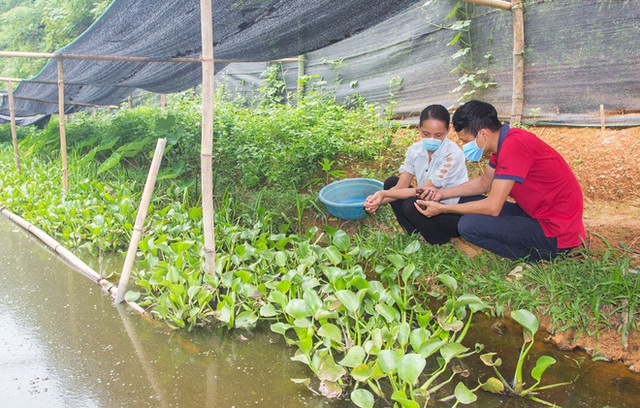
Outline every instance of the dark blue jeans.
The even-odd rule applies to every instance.
[[[563,253],[567,252],[572,248],[558,249],[556,238],[546,237],[538,221],[528,215],[515,203],[505,202],[501,213],[496,217],[484,215],[472,214],[463,215],[458,224],[458,230],[464,239],[473,244],[507,258],[512,259],[523,259],[529,262],[537,262],[543,260],[550,260]]]

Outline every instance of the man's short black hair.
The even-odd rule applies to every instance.
[[[498,118],[497,112],[494,106],[486,102],[476,100],[472,100],[459,107],[454,113],[452,119],[453,126],[456,132],[464,131],[475,136],[482,129],[489,129],[493,131],[499,130],[503,125]]]

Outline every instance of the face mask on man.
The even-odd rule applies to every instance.
[[[476,141],[477,141],[477,137],[472,141],[463,145],[462,148],[467,160],[474,162],[478,162],[482,158],[484,151],[484,146],[482,149],[478,147]]]
[[[437,139],[433,138],[423,138],[422,141],[424,147],[427,151],[432,152],[436,150],[441,144],[442,140]]]

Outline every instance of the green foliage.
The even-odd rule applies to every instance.
[[[511,318],[523,327],[523,342],[512,382],[508,382],[503,376],[498,369],[502,362],[499,358],[494,360],[495,353],[488,353],[481,356],[482,362],[486,365],[492,367],[498,378],[490,378],[485,384],[485,389],[490,392],[501,393],[507,392],[517,396],[525,397],[548,406],[558,406],[534,396],[534,394],[541,390],[571,384],[571,382],[566,382],[543,386],[539,386],[543,374],[547,368],[554,364],[556,360],[548,356],[542,356],[537,359],[535,367],[531,370],[531,376],[536,382],[528,388],[524,387],[523,367],[527,356],[533,346],[536,332],[538,331],[539,325],[538,319],[530,312],[523,309],[512,311]]]
[[[460,103],[477,97],[478,92],[496,85],[496,83],[490,80],[489,71],[489,67],[492,57],[490,52],[484,55],[481,60],[474,54],[473,41],[470,29],[472,22],[470,18],[469,4],[461,0],[457,1],[452,10],[445,18],[447,20],[452,19],[456,19],[453,23],[447,24],[429,22],[439,27],[453,31],[455,34],[453,38],[447,45],[450,46],[458,45],[460,48],[451,58],[461,60],[451,73],[460,72],[458,80],[459,86],[451,91],[453,93],[462,93],[459,99]],[[422,6],[426,11],[431,3],[439,0],[429,0]]]
[[[85,31],[106,9],[111,2],[110,0],[81,1],[77,0],[43,0],[21,1],[0,1],[0,49],[12,51],[52,52],[68,44]],[[0,61],[0,74],[7,77],[28,78],[35,76],[44,66],[47,61],[43,59],[11,58],[5,58]]]

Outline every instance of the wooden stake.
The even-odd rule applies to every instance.
[[[14,159],[16,167],[20,174],[21,171],[19,152],[17,139],[17,135],[15,115],[14,107],[13,90],[13,85],[12,81],[7,81],[8,94],[8,98],[10,114],[11,131],[12,141],[14,152]]]
[[[128,101],[128,108],[131,109],[133,108],[133,102],[132,95],[129,95],[127,99]]]
[[[302,54],[298,56],[298,90],[297,88],[298,94],[298,99],[302,99],[304,97],[305,87],[304,82],[300,79],[306,74],[305,69],[305,63],[306,59],[304,54]]]
[[[605,113],[604,106],[602,103],[600,106],[600,112],[601,130],[604,131],[605,131]]]
[[[160,104],[161,110],[164,110],[166,107],[166,95],[164,94],[160,94]]]
[[[116,304],[121,303],[124,299],[130,275],[136,255],[144,224],[153,192],[155,183],[166,143],[166,138],[162,138],[157,141],[156,148],[145,185],[142,196],[127,254],[120,278],[116,295],[114,301]]]
[[[64,81],[63,60],[58,58],[58,93],[59,115],[60,142],[61,158],[62,164],[63,188],[65,192],[69,192],[68,177],[67,156],[66,141],[65,118],[64,88]]]
[[[464,0],[468,2],[491,7],[501,9],[506,11],[511,10],[512,6],[512,5],[509,1],[499,0]]]
[[[513,0],[512,13],[514,38],[513,51],[513,87],[512,104],[510,124],[516,124],[521,122],[524,99],[524,50],[525,46],[523,8],[522,0]]]
[[[212,165],[213,137],[214,103],[214,59],[212,15],[212,2],[208,0],[200,0],[200,7],[201,11],[202,65],[202,124],[201,147],[201,167],[203,222],[205,266],[206,273],[215,274],[215,239],[213,209],[213,188]]]

